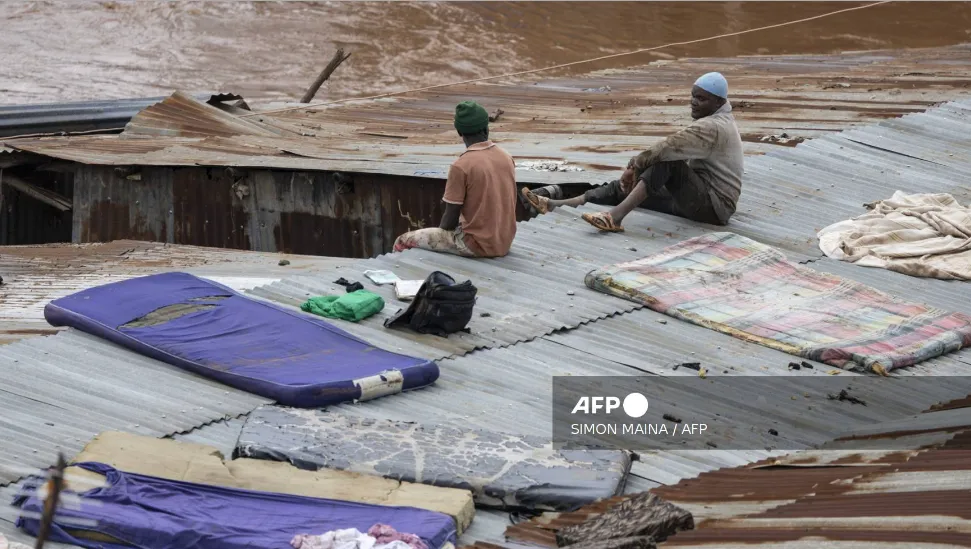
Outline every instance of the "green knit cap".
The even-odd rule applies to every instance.
[[[456,106],[454,124],[457,131],[463,135],[469,135],[478,133],[488,128],[489,117],[487,111],[481,106],[473,101],[464,101]]]

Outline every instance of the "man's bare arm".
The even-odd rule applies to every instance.
[[[440,223],[440,228],[449,231],[455,230],[458,226],[462,205],[449,203],[446,203],[446,207]]]

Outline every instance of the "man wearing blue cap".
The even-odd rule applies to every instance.
[[[454,121],[455,129],[464,141],[466,149],[449,169],[443,198],[445,210],[439,227],[422,229],[406,233],[398,237],[394,245],[395,252],[416,248],[468,257],[499,257],[507,255],[516,234],[516,195],[515,164],[511,156],[489,139],[489,115],[483,107],[472,101],[465,101],[456,106]]]
[[[735,211],[740,194],[743,169],[742,143],[728,99],[727,81],[720,73],[712,72],[698,78],[691,91],[691,114],[694,122],[686,128],[668,137],[631,159],[621,178],[590,190],[576,198],[561,200],[548,198],[559,195],[559,189],[546,187],[533,192],[523,187],[522,195],[538,213],[543,214],[559,206],[579,206],[589,202],[613,207],[609,212],[582,215],[584,220],[602,231],[623,232],[622,221],[636,206],[709,224],[726,225]]]

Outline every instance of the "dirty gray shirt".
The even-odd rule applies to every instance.
[[[645,169],[659,162],[685,160],[693,171],[707,184],[716,215],[725,224],[734,213],[741,191],[741,180],[743,172],[743,158],[742,141],[733,116],[730,102],[726,101],[724,105],[711,115],[697,120],[684,129],[666,138],[632,159],[631,163],[637,179]]]

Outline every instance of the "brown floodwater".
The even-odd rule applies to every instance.
[[[196,2],[124,1],[23,2],[4,0],[0,14],[0,104],[27,103],[165,95],[173,90],[237,92],[254,101],[297,100],[339,46],[353,54],[317,94],[316,101],[385,92],[529,69],[777,23],[859,5],[845,2],[350,2],[263,2],[227,1]],[[971,2],[897,2],[788,27],[583,65],[540,75],[535,78],[642,64],[670,56],[729,56],[755,54],[826,53],[850,50],[940,46],[971,42]]]

